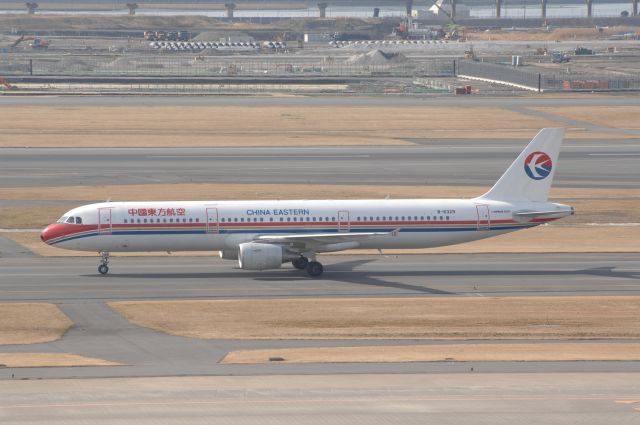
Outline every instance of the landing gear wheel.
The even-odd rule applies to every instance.
[[[321,263],[314,261],[310,261],[312,262],[309,262],[306,269],[309,276],[313,277],[317,277],[323,274],[323,267]]]
[[[305,270],[309,263],[309,261],[304,255],[292,260],[292,265],[297,269],[301,270]]]
[[[109,260],[109,253],[104,251],[103,250],[100,254],[101,259],[100,264],[98,268],[98,270],[101,275],[105,275],[107,274],[109,270],[108,266]]]

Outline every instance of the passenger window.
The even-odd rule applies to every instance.
[[[297,221],[297,218],[295,217],[294,216],[293,221]]]
[[[124,223],[126,224],[127,223],[127,219],[124,219]]]
[[[193,222],[193,218],[189,218],[189,222],[192,223]]]
[[[238,218],[234,218],[234,222],[238,222]]]
[[[146,218],[142,220],[144,221],[142,222],[147,223],[147,219]]]
[[[269,219],[270,222],[273,222],[273,218],[271,216]]]
[[[173,218],[169,219],[169,222],[172,223],[173,223]],[[145,221],[146,223],[146,220]]]
[[[223,218],[221,218],[221,222],[225,222],[225,219]]]
[[[256,222],[259,220],[256,218],[255,217],[253,221]]]
[[[283,222],[284,220],[281,216],[280,218],[280,222]]]
[[[291,219],[290,217],[287,217],[287,220],[288,222],[292,220]]]
[[[137,219],[137,223],[140,223],[142,221],[139,219]]]
[[[244,218],[240,218],[240,221],[243,222],[244,222]]]
[[[197,224],[199,222],[199,218],[196,218],[195,221]]]
[[[260,222],[263,222],[264,220],[264,218],[262,217],[260,217]]]
[[[322,217],[319,217],[318,220],[319,221],[321,222],[322,221]]]

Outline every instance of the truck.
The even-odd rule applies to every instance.
[[[566,54],[561,52],[551,52],[552,63],[566,63],[570,61],[570,57]]]

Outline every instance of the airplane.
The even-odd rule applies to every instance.
[[[70,250],[98,252],[100,256],[99,274],[107,275],[110,252],[196,251],[218,251],[222,259],[238,261],[239,268],[249,270],[278,269],[287,261],[313,278],[322,275],[324,267],[317,259],[317,254],[353,249],[405,249],[437,247],[478,240],[540,225],[574,214],[574,207],[547,201],[565,130],[560,128],[544,128],[537,134],[489,191],[473,199],[280,200],[276,201],[222,201],[104,202],[77,207],[67,212],[55,223],[49,225],[41,232],[41,240],[49,245]]]

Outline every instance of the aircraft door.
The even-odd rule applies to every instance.
[[[208,207],[206,209],[206,233],[219,233],[219,229],[218,208]]]
[[[337,225],[339,233],[340,232],[349,232],[350,230],[350,218],[349,211],[338,211],[338,221]]]
[[[490,214],[488,205],[476,205],[478,221],[477,222],[477,230],[489,230],[491,225]]]
[[[112,208],[108,207],[103,208],[98,208],[98,230],[99,234],[112,234]]]

